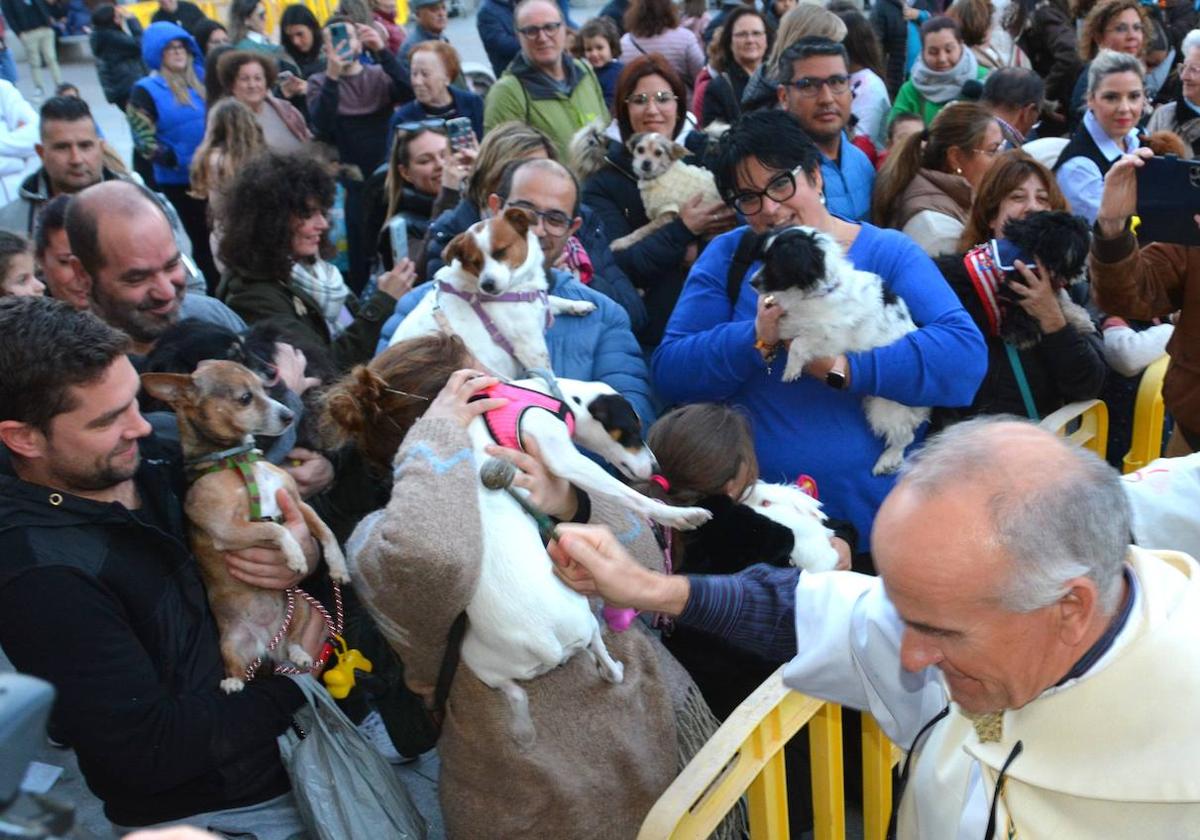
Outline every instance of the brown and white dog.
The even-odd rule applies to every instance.
[[[585,315],[595,310],[595,303],[550,296],[543,266],[543,252],[530,224],[530,215],[520,209],[512,208],[493,218],[479,222],[451,240],[443,254],[447,263],[434,277],[435,286],[400,324],[389,344],[441,330],[458,335],[481,364],[499,376],[510,379],[523,376],[527,370],[551,368],[544,334],[554,315]]]
[[[287,472],[254,455],[253,435],[279,435],[293,422],[292,411],[266,395],[260,377],[235,361],[202,361],[193,374],[143,373],[142,384],[148,393],[171,406],[176,413],[184,456],[194,476],[185,501],[192,550],[203,573],[208,599],[220,632],[220,646],[226,677],[219,686],[228,693],[242,690],[250,666],[257,660],[287,658],[300,667],[312,665],[312,659],[297,641],[312,609],[304,599],[298,597],[288,632],[275,649],[268,650],[270,640],[284,626],[287,600],[285,593],[253,587],[230,576],[223,554],[263,545],[282,549],[289,568],[297,572],[308,571],[302,549],[288,530],[276,521],[280,511],[276,496],[279,489],[285,489],[323,550],[331,578],[342,583],[349,579],[342,552],[332,533],[311,507],[301,500],[295,482]],[[252,512],[262,520],[252,522]]]

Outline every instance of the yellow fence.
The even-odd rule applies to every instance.
[[[279,35],[279,22],[283,9],[292,3],[278,0],[262,0],[266,10],[265,32],[274,39]],[[152,16],[159,8],[157,0],[123,5],[123,9],[135,15],[144,27],[150,24]],[[198,2],[197,4],[207,17],[217,20],[227,25],[229,4],[228,0],[220,0],[220,2]],[[303,0],[304,4],[313,12],[319,22],[323,23],[333,12],[338,5],[337,0]],[[407,20],[408,0],[397,0],[396,23],[403,25]]]
[[[638,836],[639,840],[701,840],[708,837],[743,795],[747,797],[751,840],[785,840],[789,837],[786,781],[783,748],[800,729],[808,725],[812,774],[815,839],[820,840],[843,840],[845,832],[841,707],[791,691],[782,684],[782,666],[735,710],[649,811]],[[866,840],[884,840],[892,803],[892,768],[899,759],[899,751],[888,741],[872,718],[864,713],[862,729],[864,834]]]

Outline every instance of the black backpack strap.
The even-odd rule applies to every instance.
[[[748,228],[742,235],[737,245],[730,263],[727,275],[727,295],[732,306],[736,306],[739,297],[743,279],[751,264],[760,257],[760,249],[762,237]]]
[[[465,610],[457,616],[449,628],[447,642],[436,683],[433,707],[430,711],[430,716],[440,733],[444,719],[446,705],[453,680],[460,661],[462,641],[465,635],[467,616]]]

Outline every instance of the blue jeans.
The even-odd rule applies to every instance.
[[[6,47],[0,51],[0,79],[6,80],[15,85],[18,80],[18,74],[15,62],[9,49]]]

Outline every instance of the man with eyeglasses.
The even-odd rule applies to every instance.
[[[845,134],[845,128],[850,118],[852,97],[846,50],[842,45],[826,38],[804,37],[788,48],[780,58],[777,71],[779,82],[778,95],[781,106],[795,117],[820,151],[825,203],[831,212],[850,220],[863,220],[869,216],[875,171],[866,155],[849,141]]]
[[[602,88],[591,66],[568,55],[565,50],[566,29],[560,9],[550,0],[521,0],[514,13],[521,51],[489,92],[485,103],[484,122],[485,132],[506,121],[515,120],[543,131],[554,143],[565,158],[572,135],[585,125],[598,120],[607,125],[609,117]]]
[[[575,279],[569,272],[556,267],[569,237],[581,226],[578,184],[573,174],[560,163],[546,159],[528,159],[508,164],[496,192],[486,199],[489,217],[512,207],[529,213],[542,250],[550,295],[596,303],[596,310],[585,316],[557,316],[545,335],[554,374],[568,378],[607,383],[628,399],[647,426],[655,418],[648,370],[624,309],[607,296]],[[382,334],[389,335],[433,287],[426,282],[402,298]]]
[[[483,0],[476,14],[476,28],[496,77],[500,77],[521,50],[521,46],[515,27],[515,10],[516,0]],[[580,27],[571,19],[568,0],[556,0],[565,25],[569,30],[576,31]]]

